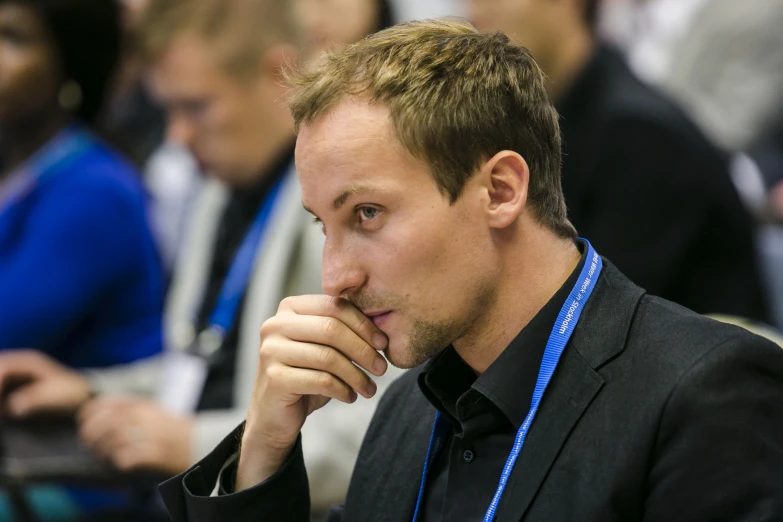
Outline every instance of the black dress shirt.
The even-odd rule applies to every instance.
[[[562,184],[570,218],[580,235],[589,239],[600,255],[607,257],[629,278],[650,293],[675,302],[699,313],[721,313],[762,320],[768,317],[754,245],[755,224],[742,203],[729,176],[727,157],[712,145],[679,107],[634,76],[619,53],[608,47],[599,48],[563,98],[557,101],[563,139]]]
[[[227,206],[222,217],[217,233],[213,258],[197,322],[197,330],[201,331],[208,326],[209,321],[236,253],[256,217],[265,198],[275,183],[285,175],[293,160],[293,147],[288,147],[260,179],[259,183],[254,186],[233,189]],[[243,295],[236,313],[236,319],[226,335],[222,345],[210,367],[199,405],[198,410],[224,409],[232,407],[236,353],[239,337],[239,324],[244,308],[245,296]]]
[[[451,424],[452,434],[428,476],[419,522],[482,521],[496,491],[502,471],[514,443],[517,432],[528,414],[540,366],[548,339],[561,309],[574,286],[584,265],[586,256],[583,251],[582,258],[566,282],[482,375],[478,377],[451,346],[434,360],[429,368],[419,375],[419,385],[424,395]]]

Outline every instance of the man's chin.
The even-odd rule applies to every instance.
[[[416,350],[412,350],[410,346],[393,346],[393,344],[382,352],[386,359],[391,365],[404,370],[414,368],[424,363],[439,352],[431,354],[423,353]]]

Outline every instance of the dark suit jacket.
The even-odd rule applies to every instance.
[[[741,329],[703,318],[675,304],[647,295],[605,260],[604,269],[547,390],[500,505],[497,521],[612,522],[783,521],[783,349]],[[345,505],[332,511],[330,522],[410,522],[435,412],[417,386],[417,370],[411,370],[396,382],[384,396],[362,446]],[[198,466],[161,486],[164,499],[174,521],[307,522],[309,507],[306,473],[299,444],[279,473],[263,484],[236,494],[209,499],[221,466],[236,449],[237,435],[232,434]]]
[[[743,206],[730,178],[727,158],[708,142],[703,135],[678,107],[635,77],[617,52],[607,47],[600,47],[565,97],[557,102],[563,139],[563,188],[571,221],[583,237],[588,237],[598,252],[612,260],[623,273],[650,293],[675,302],[699,313],[717,313],[737,315],[763,321],[769,320],[754,248],[754,222]]]

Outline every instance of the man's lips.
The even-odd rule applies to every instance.
[[[379,328],[382,326],[393,312],[394,311],[388,310],[390,311],[374,311],[362,312],[368,317],[370,317],[374,324]]]

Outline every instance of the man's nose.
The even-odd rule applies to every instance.
[[[328,295],[336,297],[353,293],[363,286],[366,276],[352,255],[351,249],[331,242],[327,239],[323,252],[322,285],[323,291]]]

